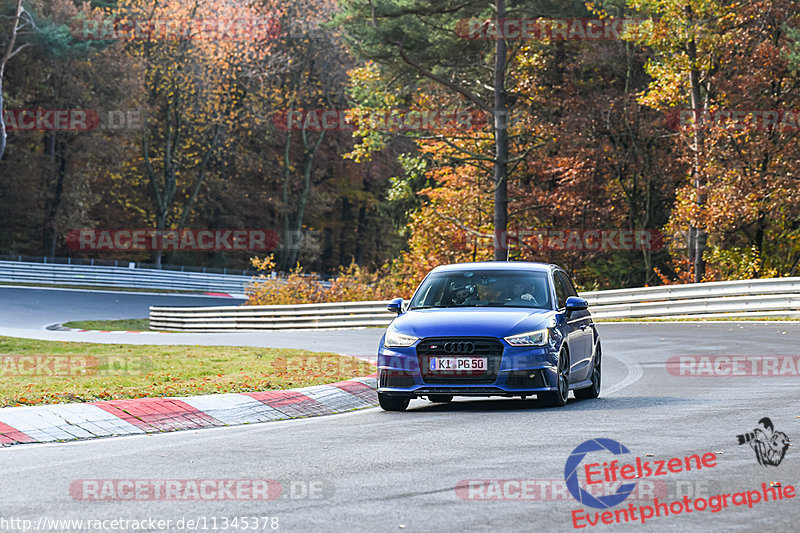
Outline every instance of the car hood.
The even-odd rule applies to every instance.
[[[422,309],[409,311],[399,316],[391,324],[398,332],[420,338],[450,336],[488,336],[500,338],[546,328],[553,325],[555,312],[551,310],[511,308],[458,308]]]

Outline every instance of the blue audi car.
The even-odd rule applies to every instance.
[[[425,277],[405,309],[401,297],[391,301],[387,308],[398,314],[382,337],[378,352],[378,395],[381,408],[390,411],[403,411],[411,398],[427,397],[431,402],[449,402],[456,396],[535,397],[549,407],[566,405],[570,389],[577,399],[598,398],[601,382],[601,349],[598,335],[585,299],[580,298],[566,272],[557,265],[519,262],[480,262],[446,265],[435,268]]]

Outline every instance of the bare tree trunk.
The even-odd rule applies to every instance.
[[[197,177],[192,192],[183,207],[183,209],[177,223],[173,229],[180,230],[184,229],[192,210],[194,204],[205,181],[208,165],[213,154],[217,147],[221,133],[221,127],[215,124],[211,130],[214,132],[210,143],[204,153],[198,168]],[[166,253],[166,259],[168,263],[174,259],[174,252]],[[164,223],[166,225],[166,218]]]
[[[17,0],[14,17],[12,21],[12,25],[8,45],[0,61],[0,160],[4,156],[7,140],[7,134],[4,117],[3,81],[6,66],[9,60],[20,51],[28,45],[27,43],[15,48],[17,35],[20,28],[20,21],[24,12],[22,4],[22,0]]]
[[[5,123],[4,118],[4,110],[3,87],[2,78],[0,75],[0,158],[1,160],[4,154],[7,141],[7,135]]]
[[[284,148],[284,168],[282,188],[282,199],[284,211],[282,218],[282,230],[283,234],[282,239],[283,246],[282,246],[278,263],[279,270],[284,271],[288,271],[293,265],[290,261],[289,247],[293,245],[291,238],[290,219],[290,214],[288,210],[289,202],[289,183],[291,176],[291,160],[290,156],[291,144],[291,132],[287,130]]]
[[[204,154],[199,167],[196,181],[191,194],[185,204],[181,215],[178,221],[176,229],[180,230],[184,228],[200,190],[205,181],[208,164],[213,154],[217,147],[221,133],[221,127],[218,125],[213,125],[213,135],[210,144]]]
[[[161,177],[159,181],[157,173],[150,160],[149,149],[149,133],[147,128],[143,129],[142,148],[146,171],[151,188],[154,206],[156,213],[156,230],[162,231],[166,229],[167,222],[177,189],[176,151],[180,148],[181,134],[178,111],[171,103],[167,103],[165,111],[164,142],[163,168],[161,170]],[[154,257],[154,264],[160,267],[162,263],[163,250],[156,250]]]
[[[49,157],[49,177],[46,181],[45,189],[47,193],[45,203],[45,217],[43,227],[43,256],[54,256],[56,247],[58,232],[57,218],[60,209],[67,169],[63,141],[59,144],[57,132],[53,131],[47,134],[45,138],[45,152]]]
[[[151,191],[156,218],[156,230],[160,231],[165,229],[167,216],[171,200],[174,194],[174,184],[172,194],[170,194],[170,186],[168,181],[170,174],[169,170],[170,166],[169,162],[171,154],[169,134],[170,136],[169,127],[167,125],[165,135],[165,150],[163,176],[164,176],[164,183],[159,182],[155,169],[151,163],[149,155],[149,133],[146,127],[143,131],[142,138],[142,152],[148,179],[151,187]],[[163,253],[160,249],[154,252],[154,264],[159,267],[161,266]]]
[[[705,203],[705,196],[701,165],[704,148],[703,115],[706,107],[701,95],[700,74],[697,65],[697,52],[695,39],[692,37],[687,44],[687,53],[689,57],[690,67],[689,75],[691,104],[694,111],[694,132],[693,145],[694,159],[692,172],[694,185],[696,192],[696,204],[701,211]],[[703,253],[706,247],[707,233],[702,227],[690,227],[690,256],[693,260],[694,268],[694,283],[701,282],[705,274],[705,262],[703,258]],[[692,19],[694,15],[688,5],[686,8],[687,18]]]
[[[499,31],[496,41],[496,51],[494,77],[494,126],[495,148],[494,173],[494,229],[495,237],[494,259],[500,261],[507,260],[509,245],[507,236],[508,216],[508,200],[507,175],[509,150],[508,133],[508,114],[507,95],[505,87],[505,76],[507,49],[506,42]],[[505,19],[505,0],[496,0],[497,19],[499,24],[501,20]]]
[[[299,198],[292,228],[298,238],[297,243],[302,242],[300,238],[306,209],[312,186],[312,181],[313,159],[325,135],[325,130],[321,131],[317,139],[312,144],[308,137],[305,128],[302,132],[302,139],[304,148],[303,153],[303,189]],[[290,267],[295,265],[299,251],[297,246],[292,246],[288,254],[288,264]]]

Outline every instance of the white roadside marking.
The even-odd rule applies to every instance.
[[[611,386],[606,388],[601,386],[601,395],[611,395],[637,382],[643,375],[643,371],[641,365],[636,361],[630,357],[617,354],[609,356],[620,361],[626,367],[627,373],[625,378]]]
[[[39,441],[48,442],[59,440],[71,440],[79,438],[90,438],[96,436],[105,436],[144,433],[141,429],[93,405],[87,404],[58,404],[46,406],[33,406],[11,407],[0,409],[0,421],[29,436]]]
[[[277,410],[245,394],[230,393],[228,394],[207,395],[192,397],[180,397],[181,401],[218,420],[227,425],[235,425],[270,421],[283,418],[287,416]]]

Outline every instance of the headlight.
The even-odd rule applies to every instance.
[[[549,330],[546,329],[536,331],[508,337],[504,339],[512,346],[542,346],[547,344],[549,336]]]
[[[384,341],[384,347],[409,347],[419,339],[416,337],[402,334],[391,328],[389,328],[386,333]]]

